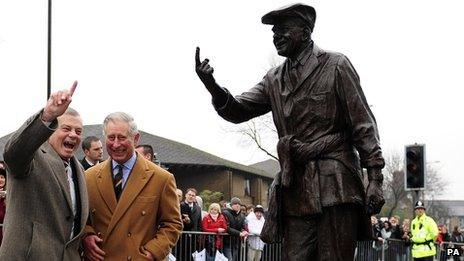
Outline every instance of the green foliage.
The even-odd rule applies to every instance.
[[[223,201],[224,196],[222,192],[208,190],[206,189],[202,191],[201,191],[199,195],[203,200],[203,210],[206,210],[206,212],[211,204],[212,203],[219,203],[222,199]]]

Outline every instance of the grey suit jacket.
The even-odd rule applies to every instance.
[[[41,112],[33,116],[17,131],[11,136],[5,147],[4,158],[7,165],[8,182],[7,187],[7,211],[4,223],[4,235],[3,242],[0,248],[0,260],[4,261],[15,260],[80,260],[78,250],[80,239],[88,217],[88,198],[83,171],[77,159],[72,157],[77,172],[80,201],[81,202],[80,233],[71,239],[71,232],[74,219],[69,185],[63,162],[59,156],[47,141],[57,126],[56,120],[48,127],[40,120]]]

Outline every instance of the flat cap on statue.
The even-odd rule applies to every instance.
[[[296,4],[287,5],[278,9],[272,11],[264,15],[261,20],[263,24],[268,24],[273,25],[283,18],[295,17],[300,19],[310,27],[311,31],[313,30],[316,18],[316,12],[314,8],[304,4],[298,3]]]

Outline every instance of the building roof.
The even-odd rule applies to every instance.
[[[141,137],[140,144],[148,144],[152,146],[157,154],[157,158],[165,165],[188,165],[220,167],[228,168],[269,178],[273,178],[275,176],[262,169],[244,165],[231,161],[227,160],[185,144],[158,136],[142,131],[140,131]],[[102,124],[96,124],[94,125],[84,125],[84,131],[85,137],[90,136],[95,136],[103,140]],[[11,134],[10,134],[0,138],[0,161],[3,161],[3,152],[6,142]],[[84,155],[82,149],[78,149],[76,155],[80,160]],[[105,158],[107,155],[105,149]]]
[[[439,203],[447,207],[449,210],[451,216],[464,216],[464,200],[432,200],[436,203]]]
[[[273,159],[269,159],[264,161],[259,162],[249,165],[251,167],[255,168],[260,169],[271,175],[272,179],[280,170],[280,166],[279,162]]]

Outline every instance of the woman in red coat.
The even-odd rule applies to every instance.
[[[204,232],[225,233],[227,229],[227,223],[223,215],[220,213],[221,211],[220,205],[216,203],[212,203],[209,207],[208,214],[203,218],[202,223],[202,227]],[[206,248],[207,252],[206,261],[214,260],[215,254],[216,249],[222,250],[222,236],[218,235],[213,236],[209,235],[210,236],[206,236]]]
[[[3,166],[0,162],[0,226],[0,244],[1,246],[3,235],[3,222],[6,210],[5,200],[6,194],[6,173],[4,169],[3,170]]]

